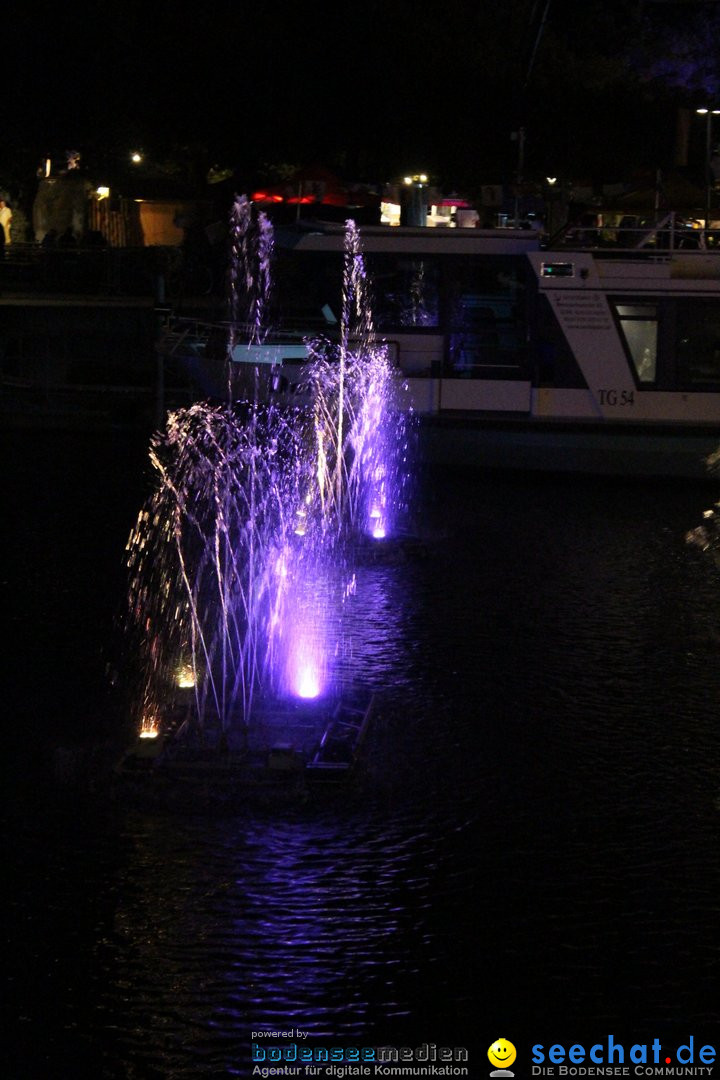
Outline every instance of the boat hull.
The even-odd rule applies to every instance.
[[[569,472],[600,475],[678,477],[700,480],[713,478],[706,459],[720,447],[720,426],[703,427],[548,421],[443,414],[421,417],[418,426],[418,452],[420,461],[431,466],[476,469]]]

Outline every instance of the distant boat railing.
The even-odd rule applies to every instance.
[[[648,251],[671,254],[675,251],[699,251],[720,253],[720,230],[701,228],[696,220],[681,217],[674,212],[670,212],[655,221],[640,215],[624,215],[617,224],[608,223],[601,211],[596,215],[587,214],[583,221],[564,226],[549,239],[544,246],[548,249],[573,249],[610,250],[628,252]]]
[[[162,328],[157,347],[165,356],[172,356],[187,352],[197,355],[210,354],[217,356],[233,354],[233,359],[243,359],[238,353],[244,346],[251,358],[262,348],[272,349],[286,346],[295,350],[301,347],[309,335],[306,328],[290,328],[269,331],[258,340],[257,328],[251,324],[222,320],[210,321],[201,318],[169,314]]]

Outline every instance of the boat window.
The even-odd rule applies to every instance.
[[[653,304],[615,303],[615,310],[619,320],[620,327],[630,354],[638,381],[644,384],[655,383],[657,374],[658,319],[657,306]]]
[[[270,324],[274,330],[299,331],[310,334],[327,332],[332,324],[329,313],[338,318],[342,308],[343,254],[332,252],[291,252],[279,251],[274,266],[274,282],[270,297]]]
[[[373,310],[377,328],[384,331],[417,328],[437,328],[439,324],[439,274],[437,260],[424,256],[373,254],[366,257],[369,275],[374,287]]]
[[[518,261],[511,258],[479,256],[471,259],[465,257],[449,260],[445,268],[448,287],[448,357],[451,370],[458,375],[487,374],[490,368],[497,369],[498,376],[519,368],[523,362],[525,338],[523,296],[524,286]]]
[[[720,301],[699,298],[684,298],[677,301],[676,329],[677,335],[677,352],[682,381],[693,385],[720,382]]]
[[[531,336],[530,360],[532,364],[534,384],[540,387],[587,388],[587,384],[576,359],[558,322],[547,295],[540,293],[536,296]]]

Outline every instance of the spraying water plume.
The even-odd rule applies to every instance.
[[[258,702],[290,696],[311,700],[332,691],[339,675],[331,669],[342,637],[343,610],[355,591],[355,554],[362,535],[380,538],[390,535],[407,494],[408,443],[406,418],[394,404],[395,380],[386,346],[376,342],[358,229],[348,221],[339,340],[307,341],[309,405],[282,409],[264,400],[257,364],[246,364],[242,381],[228,375],[228,402],[221,406],[199,403],[169,415],[165,430],[153,436],[150,455],[157,483],[128,541],[129,620],[137,635],[142,675],[138,723],[150,735],[158,730],[167,700],[180,681],[195,698],[189,726],[203,734],[246,737]],[[272,229],[262,214],[255,222],[247,199],[237,199],[231,216],[229,373],[237,369],[238,346],[262,344],[268,337],[267,314],[271,283]],[[238,401],[238,384],[246,391]]]

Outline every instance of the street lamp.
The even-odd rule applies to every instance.
[[[713,116],[720,115],[720,108],[710,108],[705,107],[696,109],[696,114],[706,117],[705,178],[706,183],[705,204],[705,231],[707,231],[710,223],[711,197],[713,185],[713,180],[711,164],[712,160],[712,142]]]
[[[517,141],[518,147],[518,151],[516,181],[516,185],[514,203],[514,226],[516,229],[519,225],[519,211],[524,168],[524,164],[526,133],[524,126],[520,126],[518,130],[511,133],[511,141]]]
[[[546,176],[545,179],[547,186],[545,190],[545,232],[549,237],[553,237],[559,226],[559,221],[557,220],[559,216],[558,207],[559,201],[562,195],[562,191],[558,186],[558,178],[555,176]]]
[[[423,173],[404,176],[404,183],[408,191],[407,224],[413,226],[427,226],[427,191],[428,175]]]

